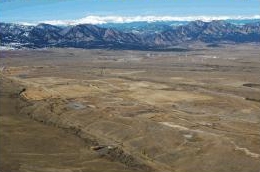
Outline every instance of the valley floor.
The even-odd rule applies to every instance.
[[[6,172],[13,171],[99,171],[185,171],[259,172],[260,165],[260,52],[258,47],[253,45],[238,45],[178,52],[119,51],[107,50],[61,49],[3,51],[0,58],[1,82],[0,136],[5,139],[0,139],[0,171]]]

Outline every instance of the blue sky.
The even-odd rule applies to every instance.
[[[151,15],[160,16],[166,15],[173,16],[192,16],[196,15],[211,16],[217,16],[221,15],[236,16],[236,15],[247,16],[260,15],[260,0],[0,0],[0,21],[5,22],[34,22],[48,20],[73,20],[86,17],[90,15],[103,16],[109,15],[110,16],[114,15],[121,16]]]

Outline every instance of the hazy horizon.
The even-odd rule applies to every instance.
[[[75,1],[70,0],[34,1],[14,0],[12,1],[0,1],[1,18],[1,22],[12,22],[37,23],[41,22],[52,23],[88,23],[92,24],[113,23],[133,22],[138,21],[181,21],[204,20],[206,21],[214,19],[260,19],[260,12],[259,8],[260,4],[259,0],[210,0],[211,1],[203,0],[196,1],[192,0],[73,0]]]

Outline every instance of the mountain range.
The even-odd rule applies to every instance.
[[[209,22],[197,21],[190,22],[183,25],[174,26],[160,23],[150,23],[143,25],[133,25],[125,27],[121,23],[120,27],[107,25],[105,26],[100,26],[88,24],[83,24],[72,26],[58,26],[47,24],[40,24],[32,26],[8,23],[0,23],[1,46],[12,46],[18,48],[33,48],[56,47],[92,48],[132,49],[166,49],[177,45],[201,42],[210,44],[219,43],[237,43],[260,42],[260,22],[256,22],[239,25],[234,24],[224,21],[218,20]]]

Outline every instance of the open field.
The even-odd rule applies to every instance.
[[[160,52],[66,49],[27,50],[3,51],[0,58],[1,86],[0,136],[5,139],[0,139],[0,172],[19,171],[23,172],[38,171],[50,172],[57,171],[79,172],[88,171],[137,171],[220,172],[259,172],[260,168],[260,51],[258,45],[241,45],[234,46],[224,46],[217,48],[209,48],[192,50],[185,52]]]

